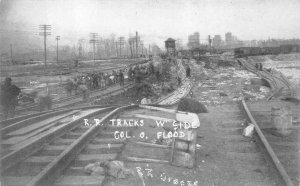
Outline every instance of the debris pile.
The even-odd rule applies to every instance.
[[[251,79],[258,78],[256,75],[248,71],[232,67],[221,67],[214,69],[208,69],[204,68],[196,63],[192,61],[191,64],[193,65],[192,69],[201,68],[200,73],[204,74],[200,76],[198,71],[194,75],[197,81],[202,83],[195,87],[199,90],[193,92],[200,95],[195,96],[198,97],[198,101],[206,105],[218,105],[222,104],[226,102],[234,101],[238,101],[242,99],[242,97],[246,97],[247,100],[255,100],[264,99],[268,96],[269,92],[268,88],[257,85],[251,85]],[[265,85],[263,82],[261,85]]]
[[[186,112],[199,113],[207,113],[208,111],[206,107],[201,103],[194,99],[187,98],[184,98],[180,99],[177,110],[180,111]]]

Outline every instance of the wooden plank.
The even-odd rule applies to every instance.
[[[120,144],[125,142],[126,140],[126,138],[117,139],[113,138],[97,138],[97,137],[93,139],[91,143],[94,144],[118,144],[118,143]]]
[[[81,186],[83,185],[88,186],[97,186],[101,185],[105,178],[105,176],[101,176],[97,175],[98,176],[62,176],[55,184],[55,186]]]
[[[38,164],[47,164],[54,160],[57,157],[53,156],[32,156],[28,158],[23,162],[27,163]]]
[[[129,161],[138,162],[142,162],[157,163],[169,163],[169,161],[167,160],[165,160],[154,159],[146,158],[132,157],[127,157],[125,158]]]
[[[79,157],[78,155],[74,161],[73,160],[72,166],[78,167],[82,167],[82,168],[91,163],[99,162],[103,162],[107,160],[112,160],[116,159],[117,155],[117,153],[112,153],[108,154],[80,154]]]
[[[148,143],[146,142],[132,141],[132,143],[145,146],[159,148],[164,148],[168,149],[172,147],[171,146],[156,144]]]
[[[1,185],[6,186],[24,186],[24,183],[28,183],[32,178],[33,177],[27,176],[23,177],[7,176],[1,176]]]
[[[118,154],[116,153],[111,153],[107,154],[82,154],[78,155],[76,159],[74,160],[77,161],[88,161],[95,160],[100,161],[107,160],[111,160],[116,158]]]
[[[160,117],[147,115],[139,114],[135,114],[133,115],[134,117],[143,118],[155,120],[163,121],[172,122],[176,120],[173,119]]]
[[[139,105],[140,108],[146,108],[144,109],[154,110],[166,112],[171,113],[176,113],[176,110],[168,109],[158,107],[143,105]]]

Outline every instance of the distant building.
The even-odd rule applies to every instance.
[[[160,47],[155,44],[152,45],[151,53],[154,55],[158,55],[162,53],[161,49],[159,48]]]
[[[233,44],[234,38],[231,32],[227,32],[225,35],[225,42],[227,46],[231,46]]]
[[[215,35],[213,38],[212,42],[212,46],[215,48],[219,48],[221,46],[222,42],[221,36],[219,35]]]
[[[198,32],[196,32],[193,34],[188,36],[188,47],[189,49],[200,48],[200,36]]]

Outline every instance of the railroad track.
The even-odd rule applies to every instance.
[[[1,185],[57,185],[61,186],[66,185],[101,185],[108,180],[103,176],[87,176],[82,167],[90,163],[98,161],[104,161],[118,158],[124,147],[125,139],[115,139],[115,131],[125,131],[130,134],[137,130],[136,126],[128,127],[119,127],[111,124],[110,119],[134,119],[147,118],[146,123],[151,118],[156,118],[159,114],[161,118],[171,114],[169,110],[166,114],[163,109],[152,107],[134,105],[126,106],[109,105],[107,106],[94,106],[60,110],[31,116],[20,116],[24,119],[15,119],[13,124],[8,122],[1,129]],[[290,170],[286,171],[280,162],[275,153],[272,153],[272,146],[266,144],[268,138],[264,137],[259,126],[251,114],[245,102],[242,100],[241,104],[223,106],[221,110],[216,109],[214,117],[220,117],[224,120],[218,126],[223,134],[216,135],[216,138],[222,138],[227,149],[223,152],[228,156],[233,157],[235,161],[244,161],[243,171],[246,176],[240,178],[241,184],[248,183],[255,185],[274,185],[275,181],[271,180],[266,180],[264,176],[270,171],[269,165],[265,161],[265,152],[275,167],[274,171],[278,173],[280,179],[277,183],[289,185],[293,185],[294,177],[292,180],[289,176]],[[257,134],[256,139],[261,143],[253,143],[253,139],[246,139],[241,136],[241,131],[246,126],[240,125],[245,119],[254,124]],[[164,103],[162,98],[157,104],[167,104],[176,103],[176,90],[172,99],[168,96],[165,100],[170,99]],[[177,100],[186,95],[190,89],[188,85],[187,87],[177,94]],[[257,172],[250,180],[247,174],[251,171]],[[200,131],[199,136],[204,135],[208,132],[205,129]],[[89,125],[86,124],[84,119],[88,119]],[[96,124],[93,119],[98,119]],[[262,154],[261,148],[265,149]],[[299,155],[295,154],[291,157]]]
[[[182,63],[178,59],[177,63],[179,67],[179,68],[178,74],[182,80],[182,85],[176,90],[165,97],[164,97],[161,99],[156,101],[154,104],[165,105],[173,105],[177,103],[179,101],[178,96],[181,97],[186,97],[187,95],[190,91],[192,87],[192,83],[190,79],[185,77],[185,69]]]
[[[254,124],[257,135],[257,139],[259,139],[269,158],[273,164],[283,181],[285,185],[300,185],[300,176],[299,170],[300,164],[299,149],[300,143],[298,139],[300,132],[298,125],[288,126],[287,130],[291,130],[291,134],[285,137],[273,135],[271,131],[274,130],[274,127],[271,120],[271,107],[274,105],[280,105],[285,104],[279,101],[267,102],[258,102],[248,103],[248,107],[244,100],[242,100],[243,109],[247,116],[249,122]],[[281,73],[273,74],[265,70],[261,71],[257,71],[254,65],[248,63],[242,60],[243,65],[250,71],[254,73],[258,74],[267,79],[269,83],[273,85],[272,88],[276,91],[284,87],[287,95],[293,95],[293,91],[291,86],[289,82]],[[295,105],[289,105],[294,111],[299,118],[299,111],[300,107]]]
[[[220,178],[215,181],[205,182],[205,178],[202,183],[202,185],[261,185],[265,186],[274,185],[299,185],[295,176],[296,175],[286,174],[290,172],[294,173],[298,164],[293,168],[285,166],[285,162],[281,162],[281,156],[284,156],[284,149],[279,152],[271,145],[278,142],[276,141],[271,141],[266,134],[261,132],[263,123],[259,122],[261,118],[257,118],[253,119],[252,112],[250,112],[248,105],[243,100],[238,103],[225,104],[214,107],[210,107],[208,115],[204,113],[202,121],[200,114],[201,126],[199,131],[198,129],[198,137],[202,137],[197,142],[205,148],[211,150],[200,150],[201,153],[207,153],[211,156],[221,158],[223,159],[219,161],[226,161],[227,165],[222,172],[229,171],[234,177],[234,179],[218,181]],[[247,123],[251,123],[255,125],[254,136],[251,138],[245,137],[241,134],[246,126],[247,128]],[[204,164],[198,163],[202,166],[208,167],[214,166],[218,167],[225,166],[222,164],[218,164],[219,159],[210,160],[210,158],[206,160],[204,156],[199,157],[205,160]],[[252,111],[258,113],[257,109],[261,107],[258,106],[254,108],[250,107]],[[208,162],[211,161],[211,166]],[[209,120],[210,123],[206,124]],[[287,144],[288,146],[292,144]]]
[[[109,157],[109,153],[118,152],[122,144],[112,144],[114,139],[106,139],[108,134],[102,131],[103,123],[108,121],[114,114],[124,109],[128,109],[135,106],[126,106],[124,107],[111,107],[83,110],[74,110],[43,121],[43,125],[38,122],[34,124],[6,134],[2,143],[2,156],[1,160],[2,168],[2,185],[52,185],[55,176],[62,174],[62,170],[72,161],[74,160],[75,156],[85,148],[84,151],[93,152],[97,155],[93,157],[87,155],[77,156],[84,164],[90,160],[99,158],[101,153],[105,152],[108,153],[107,157]],[[85,118],[89,118],[90,127],[83,122]],[[93,122],[93,118],[98,119],[98,123]],[[110,147],[106,144],[112,143]],[[76,119],[73,118],[76,113]],[[91,138],[94,141],[90,142]]]
[[[242,59],[237,59],[240,60],[245,68],[250,71],[256,74],[265,79],[270,83],[271,87],[275,93],[279,91],[284,91],[284,94],[290,96],[294,95],[293,94],[293,91],[291,86],[289,82],[281,73],[273,74],[272,73],[265,70],[261,71],[257,70],[254,65]],[[279,78],[278,76],[279,74]]]
[[[82,95],[72,95],[74,96],[70,96],[62,98],[58,100],[54,100],[53,103],[53,109],[56,109],[74,105],[75,104],[82,102]],[[100,89],[94,90],[89,92],[91,98],[97,98],[102,96],[106,96],[110,94],[114,94],[117,93],[122,92],[123,89],[128,89],[132,87],[133,87],[134,84],[132,83],[129,84],[124,86],[110,92],[104,93],[100,93],[103,92],[107,89]],[[33,104],[28,104],[21,107],[17,107],[16,111],[16,115],[22,112],[32,113],[37,112],[31,110],[38,110],[38,104],[36,103],[31,103]],[[150,60],[147,60],[145,61],[138,62],[131,64],[132,65],[142,64],[147,62]],[[105,69],[108,70],[119,69],[123,67],[114,67],[116,68]],[[1,115],[2,116],[3,116],[2,112]],[[27,112],[30,111],[31,111],[31,112]]]
[[[109,88],[104,90],[103,89],[99,90],[94,90],[89,93],[90,97],[89,99],[92,100],[105,96],[115,95],[125,91],[128,89],[132,88],[134,85],[134,83],[130,83],[122,87],[117,86],[112,87],[112,90],[109,91]],[[75,95],[77,96],[72,96],[58,100],[53,102],[52,109],[53,110],[59,109],[72,106],[76,104],[83,103],[82,95]],[[38,104],[33,104],[29,105],[25,106],[27,107],[23,107],[16,109],[16,115],[25,114],[32,114],[37,113],[39,116],[39,108]],[[1,116],[3,115],[1,112]]]
[[[128,112],[132,110],[135,112],[146,108],[141,108],[137,105],[121,106],[110,105],[106,106],[94,106],[69,109],[63,109],[51,112],[22,116],[7,121],[3,121],[1,129],[1,185],[70,185],[93,184],[98,185],[102,183],[105,177],[92,177],[85,174],[82,167],[91,162],[115,159],[123,147],[124,140],[116,140],[114,137],[114,131],[121,130],[131,131],[136,129],[136,127],[118,127],[110,125],[109,120],[117,117],[124,111]],[[187,94],[181,94],[176,95],[178,100]],[[89,125],[87,124],[85,119],[88,119]]]
[[[242,99],[242,104],[245,112],[250,122],[255,125],[257,136],[267,153],[268,157],[272,162],[285,184],[289,186],[296,185],[300,185],[300,174],[299,170],[300,164],[299,148],[300,144],[298,137],[300,134],[300,127],[296,125],[290,126],[286,130],[291,130],[291,134],[285,137],[272,134],[273,127],[271,120],[271,105],[265,102],[261,103],[247,103]],[[295,105],[294,109],[299,111],[300,107]],[[261,122],[255,122],[259,120]]]
[[[153,107],[133,105],[125,106],[110,105],[108,106],[98,106],[67,109],[62,110],[29,117],[24,120],[19,120],[13,125],[9,125],[2,129],[1,152],[1,185],[57,185],[61,186],[70,185],[101,185],[108,181],[105,176],[91,176],[86,174],[83,169],[85,165],[99,161],[103,161],[115,159],[119,159],[121,151],[125,148],[124,143],[127,142],[125,138],[119,139],[115,139],[115,131],[123,131],[130,135],[139,129],[135,126],[128,127],[112,125],[111,119],[137,119],[145,118],[145,124],[156,118],[171,116],[175,111],[163,109],[158,107]],[[223,122],[217,124],[220,134],[217,132],[215,138],[220,138],[226,148],[223,154],[232,158],[233,162],[244,162],[242,169],[242,175],[247,175],[239,177],[241,186],[247,183],[254,185],[293,185],[293,181],[286,172],[291,173],[284,169],[276,155],[269,150],[273,146],[268,146],[259,126],[252,116],[246,103],[242,100],[241,104],[223,106],[219,109],[215,108],[212,118],[221,117]],[[242,137],[241,132],[245,126],[240,124],[246,120],[254,124],[257,134],[255,140]],[[266,180],[266,176],[271,171],[277,172],[279,180]],[[164,99],[160,100],[158,104],[167,104],[176,103],[175,98],[163,103]],[[205,127],[199,130],[198,136],[204,136],[208,132]],[[177,101],[191,89],[186,86],[184,94],[180,93],[177,94]],[[271,170],[266,159],[274,164],[275,168]],[[84,122],[87,117],[89,125]],[[96,124],[93,119],[98,119]],[[171,97],[167,96],[166,100]]]

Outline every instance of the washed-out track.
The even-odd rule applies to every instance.
[[[114,118],[118,118],[121,113],[134,110],[143,109],[136,105],[128,106],[102,106],[102,108],[93,107],[81,109],[73,109],[62,111],[62,113],[55,113],[56,117],[46,115],[41,125],[41,120],[28,117],[26,121],[19,121],[13,124],[6,124],[11,128],[2,133],[1,156],[1,181],[2,185],[100,185],[105,182],[105,177],[100,177],[86,176],[82,168],[83,166],[96,161],[103,161],[117,158],[120,151],[122,151],[124,140],[116,140],[114,137],[114,131],[119,130],[126,130],[130,133],[135,127],[123,129],[124,128],[116,128],[108,124],[110,119]],[[261,172],[270,171],[269,165],[264,161],[266,157],[275,168],[270,170],[279,174],[277,183],[289,185],[293,185],[293,183],[275,154],[267,149],[272,149],[261,132],[259,126],[255,121],[244,101],[242,101],[240,107],[230,105],[226,111],[226,120],[222,125],[229,134],[234,134],[239,133],[239,137],[244,126],[239,124],[246,119],[250,122],[255,124],[257,143],[253,143],[253,140],[241,140],[231,136],[224,140],[224,144],[245,143],[246,148],[239,149],[232,145],[232,150],[227,152],[238,159],[250,163],[244,166],[249,171],[255,168],[259,167]],[[267,181],[259,173],[257,177],[253,178],[252,182],[262,185]],[[88,118],[90,124],[89,126],[84,122],[84,118]],[[178,99],[186,94],[179,93],[177,99]],[[98,126],[93,120],[94,118],[98,119]],[[240,117],[243,110],[246,117]],[[190,86],[186,86],[186,90],[190,91]],[[22,136],[27,136],[22,141]],[[246,183],[242,179],[241,184]],[[257,164],[252,165],[254,160]],[[172,97],[171,102],[175,102]]]
[[[280,89],[282,89],[281,92],[288,96],[293,96],[293,92],[292,87],[289,81],[279,72],[268,72],[267,70],[263,69],[261,71],[255,68],[254,64],[252,64],[243,59],[238,59],[246,69],[255,74],[256,74],[262,78],[263,78],[269,82],[271,87],[272,88],[274,92],[280,91]]]
[[[120,112],[127,111],[138,108],[138,105],[120,106],[110,105],[104,106],[96,106],[82,107],[70,109],[64,109],[48,112],[31,114],[1,122],[1,185],[68,185],[76,183],[81,186],[81,183],[93,183],[97,185],[103,181],[104,177],[99,180],[85,175],[82,169],[83,166],[91,162],[108,160],[116,158],[118,152],[122,150],[124,140],[115,140],[113,131],[125,129],[109,126],[109,119],[116,117]],[[179,99],[185,95],[180,93],[176,99]],[[131,127],[126,127],[126,130],[131,130]],[[88,119],[89,125],[86,122],[84,119]],[[187,81],[183,84],[191,82]]]
[[[282,106],[288,105],[291,109],[291,113],[295,118],[299,118],[300,114],[300,106],[296,103],[292,103],[286,102],[279,100],[263,101],[257,102],[252,102],[246,103],[243,99],[242,104],[245,105],[245,109],[244,109],[247,114],[248,120],[255,125],[255,128],[259,138],[261,140],[269,158],[273,163],[280,175],[282,179],[286,185],[300,185],[300,174],[299,170],[300,164],[299,148],[300,144],[298,136],[300,135],[300,129],[298,125],[289,126],[286,130],[290,130],[292,132],[287,136],[275,135],[274,130],[274,126],[271,120],[271,110],[273,106],[277,107],[281,105]],[[242,59],[240,59],[244,67],[248,70],[254,73],[267,80],[271,85],[271,87],[275,93],[281,89],[283,90],[280,92],[287,96],[295,96],[293,88],[288,80],[279,72],[269,72],[263,69],[262,71],[257,70],[254,65]]]
[[[1,171],[3,185],[53,185],[56,179],[55,185],[71,185],[75,183],[79,185],[84,183],[88,184],[98,184],[103,182],[104,178],[87,176],[83,171],[82,166],[95,161],[102,161],[116,158],[118,152],[122,150],[124,140],[116,140],[114,137],[114,131],[119,130],[126,130],[121,127],[113,127],[109,125],[109,119],[114,118],[121,112],[139,108],[136,104],[129,106],[99,106],[87,107],[80,109],[67,109],[29,118],[23,121],[8,125],[6,128],[2,128],[2,132],[1,157],[2,170]],[[135,127],[125,127],[129,133]],[[84,118],[88,118],[89,126],[84,122]],[[94,118],[99,120],[95,124]],[[182,97],[182,93],[178,96]]]

